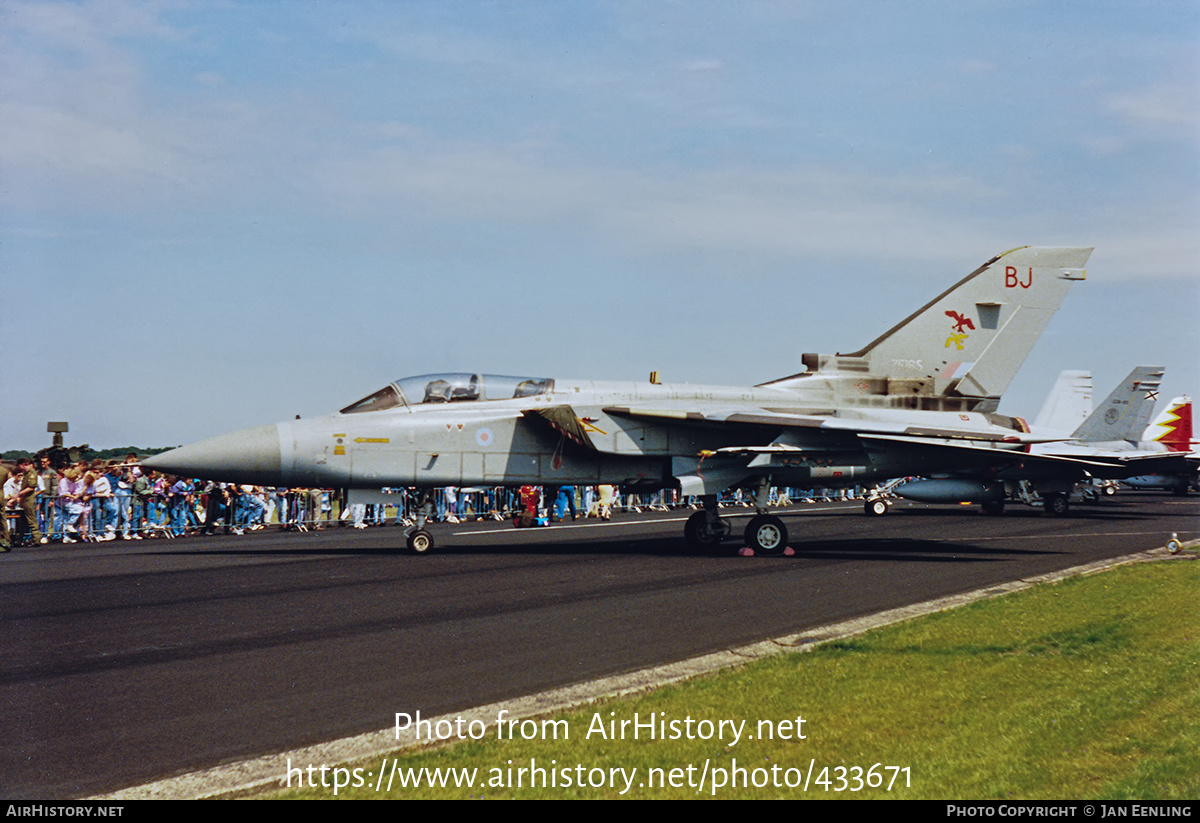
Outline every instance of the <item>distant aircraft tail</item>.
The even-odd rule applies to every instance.
[[[1159,414],[1142,435],[1142,440],[1158,442],[1170,451],[1187,452],[1192,450],[1193,422],[1192,417],[1192,399],[1186,395],[1172,399],[1165,410]]]
[[[994,411],[1002,395],[1075,280],[1083,280],[1091,248],[1021,247],[998,255],[859,351],[833,355],[803,355],[808,372],[768,384],[779,387],[815,375],[848,377],[835,389],[842,403],[907,407]],[[889,400],[881,402],[867,396],[887,395]]]
[[[1067,370],[1060,373],[1053,388],[1047,397],[1034,423],[1034,429],[1059,431],[1065,433],[1073,432],[1085,421],[1092,412],[1093,405],[1093,386],[1091,373],[1087,371],[1073,371]]]
[[[1163,367],[1151,366],[1140,366],[1135,368],[1073,433],[1072,439],[1085,442],[1139,441],[1153,410],[1164,371]]]

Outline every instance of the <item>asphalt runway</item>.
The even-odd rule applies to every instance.
[[[788,519],[794,558],[743,558],[738,556],[690,551],[681,537],[685,513],[619,514],[613,522],[582,521],[526,531],[495,522],[434,526],[438,549],[420,558],[395,551],[404,542],[400,528],[334,529],[304,534],[265,531],[236,536],[40,547],[0,556],[0,609],[3,615],[0,665],[0,797],[56,799],[99,793],[227,762],[392,726],[395,711],[433,715],[692,656],[861,615],[1163,545],[1173,531],[1188,539],[1200,536],[1200,499],[1125,491],[1103,506],[1078,506],[1064,519],[1015,505],[1002,517],[984,517],[973,508],[899,503],[886,518],[867,517],[859,504],[810,504]],[[747,509],[731,509],[738,531],[750,516]]]

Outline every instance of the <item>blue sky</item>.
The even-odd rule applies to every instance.
[[[1087,281],[1076,286],[1006,396],[1001,410],[1033,418],[1060,369],[1091,369],[1100,398],[1136,364],[1167,365],[1164,397],[1200,391],[1200,8],[1193,2],[142,2],[0,2],[0,323],[5,338],[0,449],[41,447],[47,420],[70,420],[69,440],[100,446],[179,444],[229,430],[334,410],[401,376],[446,370],[639,380],[655,368],[668,380],[749,385],[798,371],[801,352],[856,349],[994,254],[1019,245],[1095,245]]]

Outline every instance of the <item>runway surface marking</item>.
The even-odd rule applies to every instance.
[[[940,538],[944,540],[970,540],[974,541],[1028,539],[1044,539],[1049,536],[1067,538],[1108,537],[1125,536],[1143,536],[1166,535],[1173,534],[1172,530],[1154,530],[1150,531],[1104,532],[1047,534],[1029,535],[994,536],[969,536]]]

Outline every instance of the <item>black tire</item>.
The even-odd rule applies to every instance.
[[[695,548],[709,548],[717,546],[727,535],[729,531],[728,521],[718,519],[716,528],[709,525],[707,513],[702,510],[694,513],[689,517],[685,524],[684,535],[689,545]]]
[[[757,554],[768,556],[774,556],[782,554],[786,548],[788,536],[786,528],[780,518],[772,515],[759,515],[751,519],[745,530],[744,537],[746,544]]]
[[[410,534],[407,539],[407,546],[410,552],[417,554],[424,554],[429,552],[433,548],[434,544],[432,535],[428,532],[422,529],[418,529]]]
[[[864,508],[866,514],[873,516],[881,516],[887,514],[890,508],[888,502],[882,498],[874,498],[866,501]]]
[[[1068,513],[1070,506],[1069,501],[1066,495],[1059,493],[1045,495],[1044,502],[1044,510],[1051,515],[1058,517],[1064,516]]]
[[[984,514],[991,515],[1000,515],[1004,513],[1005,508],[1005,504],[1003,500],[990,500],[982,503],[982,510]]]

